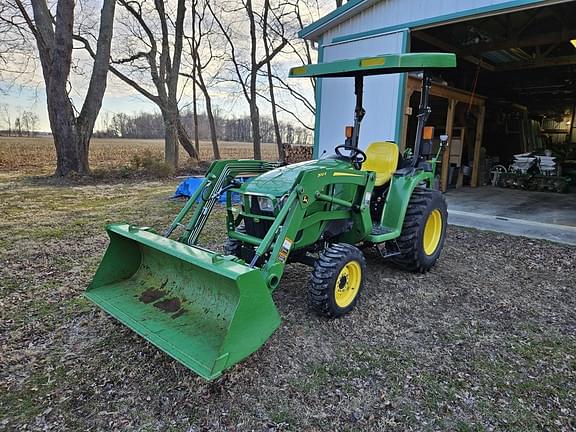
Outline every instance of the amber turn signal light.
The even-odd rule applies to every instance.
[[[345,129],[345,137],[348,138],[352,138],[353,132],[353,127],[351,126],[346,126]]]

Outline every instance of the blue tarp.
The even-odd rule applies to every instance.
[[[200,185],[204,177],[191,177],[182,181],[178,186],[172,198],[187,197],[191,197],[196,190]],[[252,177],[236,177],[236,181],[244,182],[249,181]],[[226,202],[226,192],[219,197],[219,202],[224,203]],[[239,198],[238,194],[234,193],[232,195],[232,202],[239,202]]]

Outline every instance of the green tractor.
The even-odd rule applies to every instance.
[[[291,69],[290,77],[352,77],[355,81],[356,104],[353,127],[347,128],[345,144],[336,146],[333,156],[286,166],[255,160],[219,160],[213,162],[201,184],[163,235],[151,229],[122,223],[109,225],[110,244],[86,293],[87,297],[108,313],[204,378],[211,380],[261,347],[281,323],[271,293],[279,286],[286,264],[293,262],[303,263],[313,268],[308,285],[308,299],[313,309],[326,317],[339,317],[353,310],[363,289],[366,264],[362,249],[373,247],[385,258],[410,271],[426,272],[435,264],[443,248],[447,218],[447,207],[442,194],[434,189],[436,164],[440,152],[427,160],[419,155],[423,129],[430,111],[427,101],[431,82],[426,70],[454,67],[456,62],[454,54],[436,53],[416,53],[381,56],[302,66]],[[424,70],[416,140],[412,155],[401,157],[395,143],[374,142],[364,151],[358,147],[361,120],[365,113],[362,104],[364,76]],[[222,255],[201,247],[196,243],[210,214],[222,196],[226,197],[226,218],[227,238]],[[252,176],[251,180],[243,183],[237,179],[242,176]],[[240,204],[234,204],[233,195],[240,197]]]

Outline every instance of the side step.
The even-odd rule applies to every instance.
[[[389,241],[394,240],[400,233],[400,232],[386,226],[378,224],[373,224],[370,234],[366,240],[376,244],[382,244]]]
[[[376,225],[376,224],[372,226],[371,233],[369,234],[374,235],[380,235],[387,234],[392,232],[392,229],[382,225]]]

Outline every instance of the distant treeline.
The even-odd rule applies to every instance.
[[[96,131],[93,136],[103,138],[126,138],[149,139],[164,139],[164,123],[161,113],[142,112],[133,114],[117,113],[103,121],[104,130]],[[218,141],[252,142],[251,121],[249,116],[234,118],[225,118],[216,114],[215,119]],[[284,144],[311,144],[311,131],[286,122],[280,122],[279,126],[282,139]],[[275,139],[272,119],[263,116],[260,121],[260,127],[262,142],[273,143]],[[198,114],[198,132],[200,140],[210,140],[210,133],[208,119],[205,114]],[[192,112],[188,111],[181,114],[183,124],[192,139],[194,136],[194,124]]]

